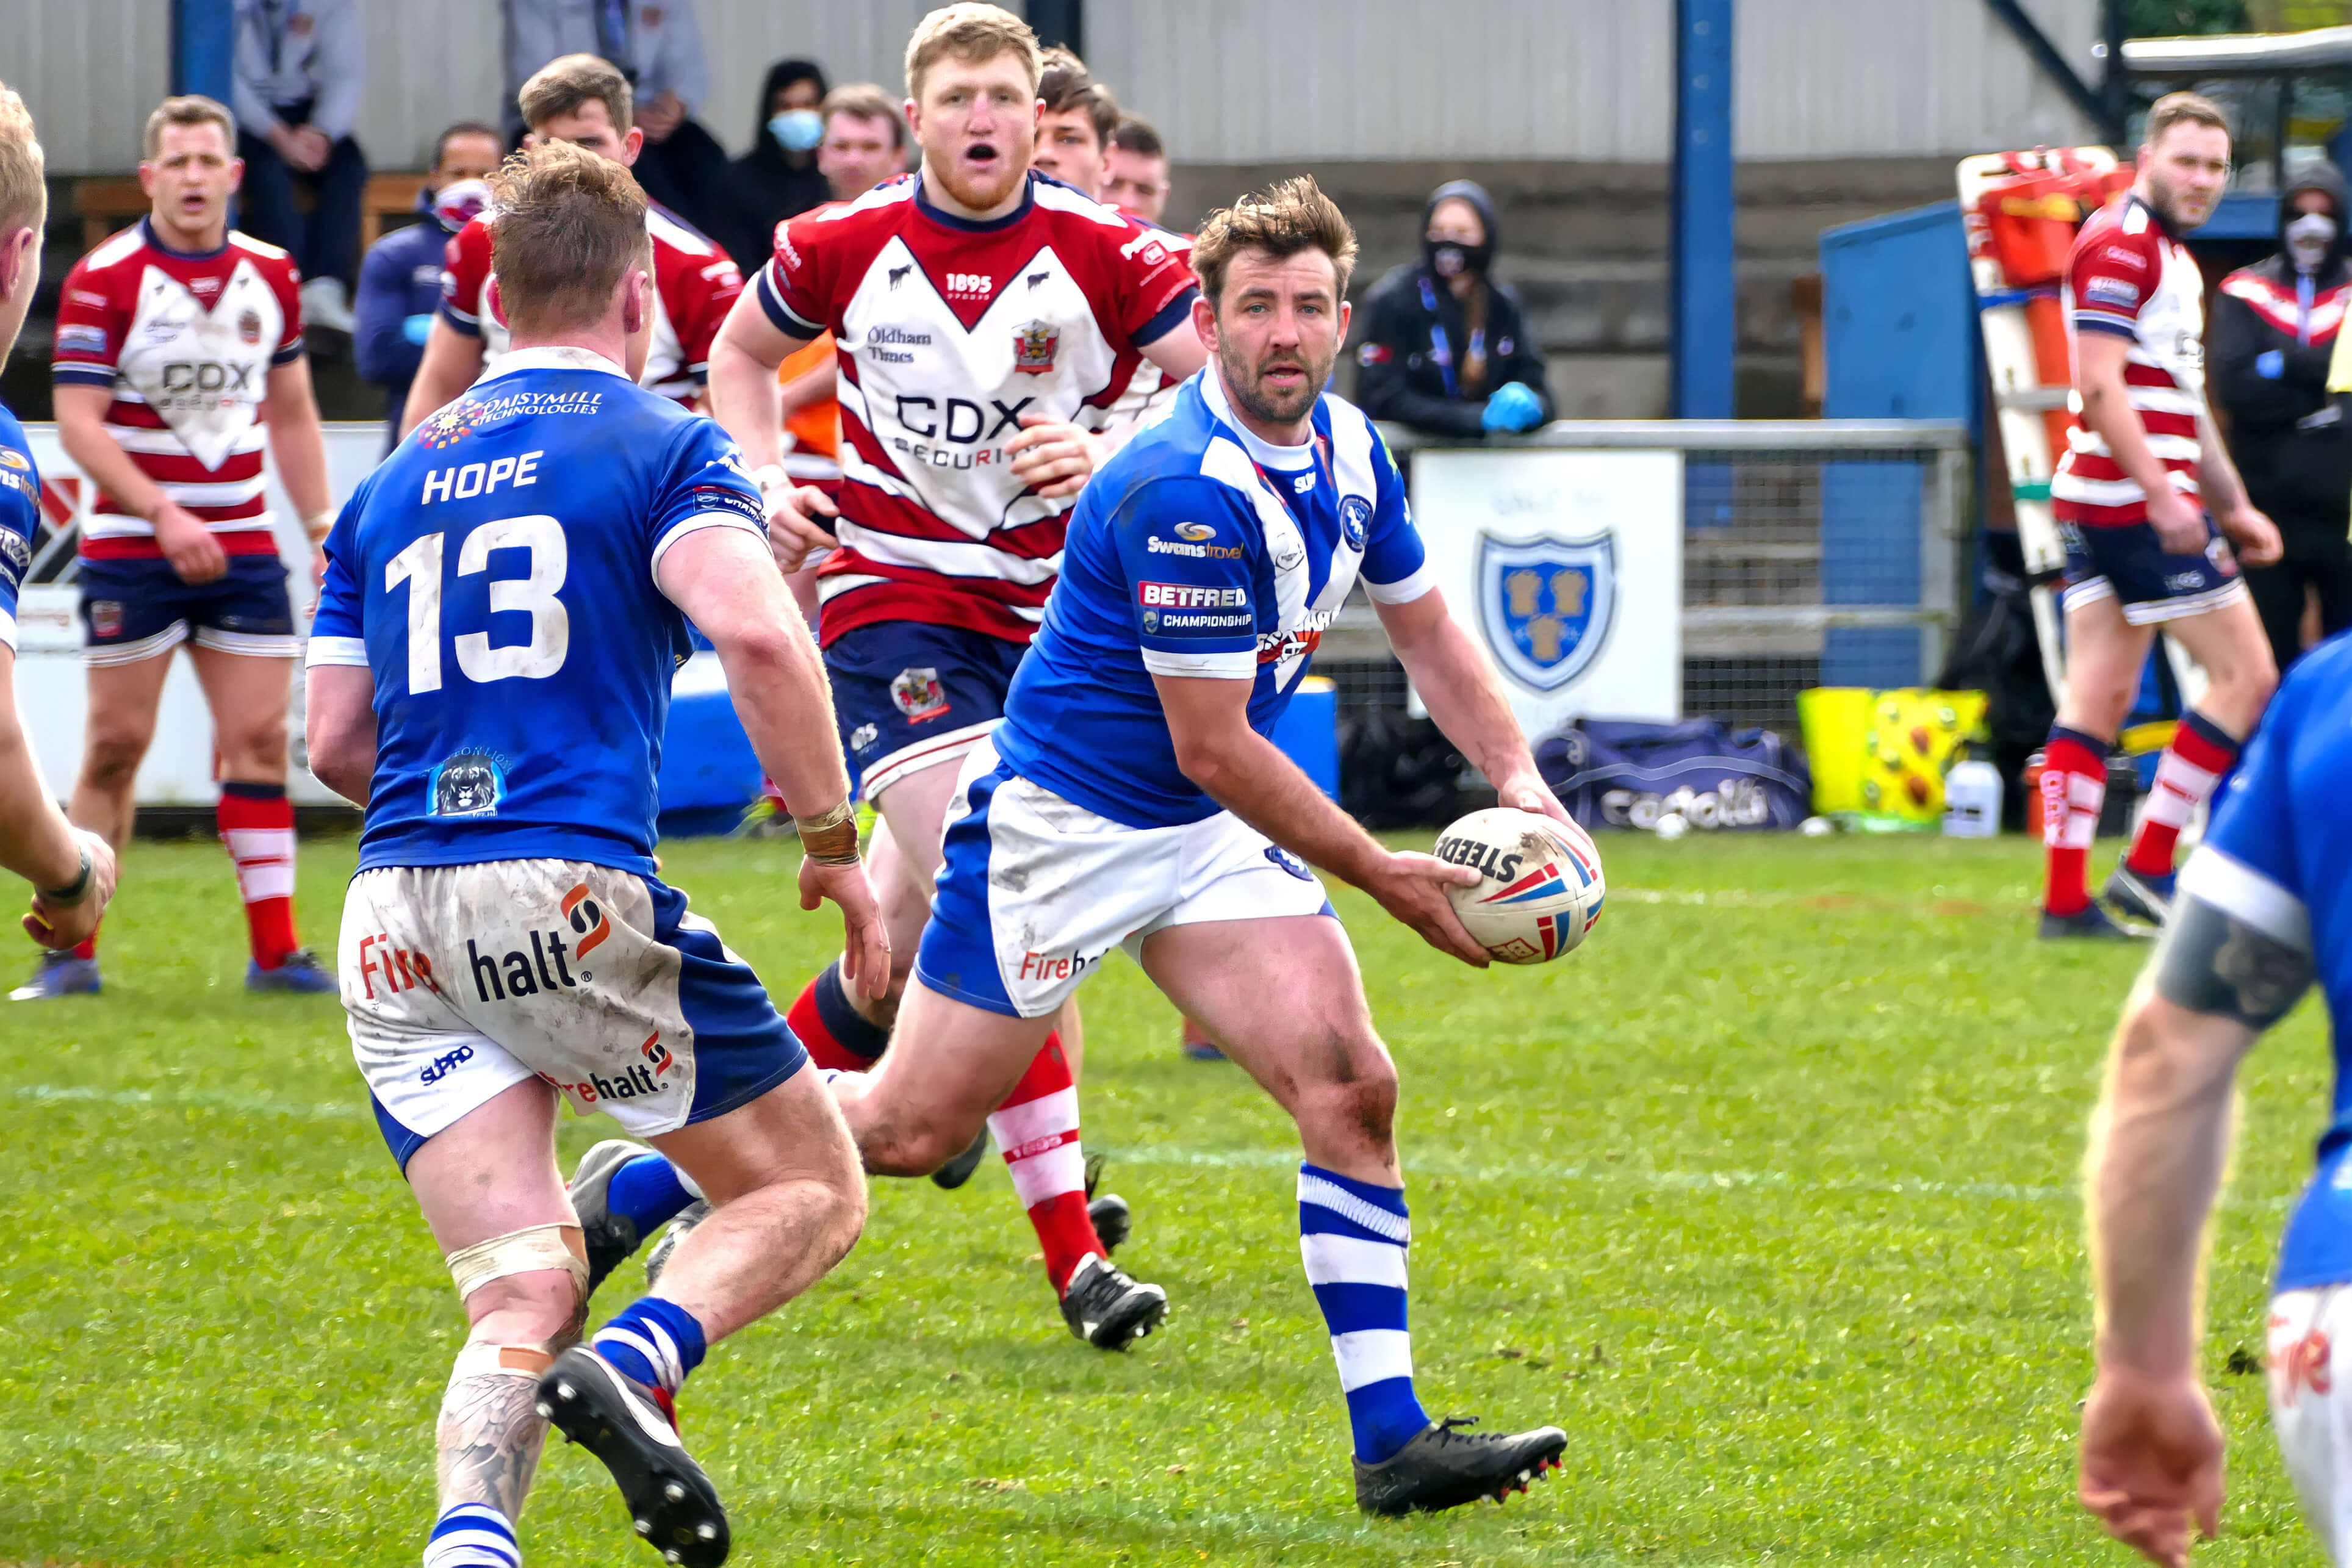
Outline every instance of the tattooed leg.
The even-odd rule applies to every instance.
[[[461,1503],[487,1504],[510,1521],[518,1518],[533,1479],[549,1424],[536,1413],[536,1379],[553,1358],[543,1349],[475,1344],[461,1352],[442,1405],[438,1426],[438,1500],[443,1513]]]

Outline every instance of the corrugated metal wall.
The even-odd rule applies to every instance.
[[[1175,6],[1094,0],[1087,16],[1090,63],[1132,108],[1157,122],[1181,162],[1231,163],[1306,159],[1478,158],[1649,163],[1668,155],[1672,96],[1671,0],[1191,0]],[[2082,133],[2073,110],[1980,0],[1739,0],[1736,96],[1739,155],[1751,160],[1949,154]],[[13,0],[0,38],[0,78],[26,92],[57,173],[121,171],[135,163],[142,114],[165,89],[168,33],[166,0]],[[439,126],[460,117],[498,118],[499,26],[492,0],[367,0],[372,82],[360,137],[378,168],[416,167]],[[898,89],[906,37],[928,0],[698,0],[714,83],[700,119],[734,152],[750,138],[760,78],[773,58],[801,54],[820,61],[836,82],[868,78]],[[2098,0],[2025,0],[2054,43],[2088,76]]]

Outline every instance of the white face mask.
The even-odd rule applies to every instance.
[[[2298,272],[2307,275],[2315,272],[2327,258],[2337,234],[2337,227],[2334,219],[2323,214],[2307,214],[2297,217],[2284,228],[2285,247]]]

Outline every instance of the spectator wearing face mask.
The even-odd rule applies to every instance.
[[[2228,422],[2229,442],[2252,505],[2274,519],[2284,544],[2284,558],[2271,566],[2246,566],[2244,574],[2281,670],[2300,655],[2307,596],[2315,594],[2323,637],[2352,626],[2352,436],[2347,436],[2342,406],[2326,391],[2329,366],[2352,296],[2352,259],[2347,259],[2345,178],[2332,163],[2313,164],[2281,195],[2279,253],[2226,277],[2218,294],[2210,336],[2210,389]]]
[[[821,107],[829,89],[823,69],[809,59],[785,58],[770,67],[758,103],[758,123],[751,150],[730,163],[723,209],[713,216],[712,233],[749,277],[768,261],[776,224],[833,199],[833,193],[817,159],[826,131]]]
[[[1494,203],[1483,187],[1467,180],[1450,182],[1433,192],[1425,208],[1422,257],[1391,269],[1372,289],[1364,307],[1365,326],[1358,353],[1357,402],[1369,415],[1435,435],[1473,438],[1489,431],[1524,432],[1547,421],[1552,413],[1540,352],[1526,334],[1523,312],[1514,291],[1490,276],[1498,231]]]
[[[354,355],[361,376],[385,388],[387,399],[387,451],[396,443],[406,394],[416,374],[439,299],[446,241],[488,203],[488,177],[498,169],[503,151],[499,130],[481,121],[462,121],[446,128],[437,140],[434,164],[417,201],[420,221],[391,231],[369,250],[362,264],[355,305]]]

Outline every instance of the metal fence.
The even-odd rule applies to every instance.
[[[1684,456],[1683,713],[1717,717],[1736,727],[1759,725],[1795,735],[1797,693],[1814,685],[1906,686],[1933,680],[1963,609],[1970,502],[1968,429],[1959,423],[1882,421],[1568,422],[1490,446],[1589,450],[1679,449]],[[1368,605],[1359,600],[1327,634],[1316,668],[1336,679],[1342,712],[1406,702],[1405,684]],[[1390,426],[1383,430],[1401,458],[1442,444]]]

